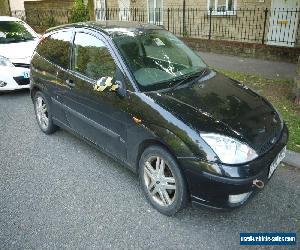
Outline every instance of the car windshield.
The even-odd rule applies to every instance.
[[[112,38],[133,74],[139,86],[142,91],[150,91],[168,88],[176,85],[180,81],[203,71],[207,67],[200,57],[175,36],[169,32],[164,30],[145,30],[147,31],[131,33],[133,32],[122,33]]]
[[[12,43],[25,41],[34,39],[35,37],[34,33],[30,30],[30,28],[26,26],[23,22],[19,21],[0,21],[0,44],[7,43]]]

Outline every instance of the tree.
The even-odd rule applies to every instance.
[[[88,0],[88,9],[90,20],[95,20],[95,11],[94,0]]]
[[[296,76],[294,82],[294,100],[295,104],[300,104],[300,56],[299,54],[298,61],[296,72]]]
[[[7,0],[0,0],[0,16],[2,15],[6,16],[4,15],[9,15],[11,14],[9,1]]]
[[[83,1],[84,0],[75,0],[74,5],[71,10],[70,22],[72,23],[88,21],[90,19],[89,15],[88,10]]]

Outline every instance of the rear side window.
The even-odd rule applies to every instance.
[[[106,76],[114,77],[116,66],[114,61],[107,47],[102,41],[95,37],[91,35],[83,33],[76,33],[74,43],[74,55],[73,70],[74,70],[92,79],[96,80],[102,77],[108,77]]]
[[[45,38],[40,44],[37,49],[37,53],[44,57],[53,63],[56,64],[61,67],[67,69],[69,66],[69,60],[70,44],[72,37],[72,31],[70,30],[68,31],[61,31],[53,34]]]

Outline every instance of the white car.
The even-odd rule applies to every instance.
[[[7,91],[28,88],[30,84],[29,77],[30,60],[36,46],[39,40],[39,36],[31,27],[21,20],[17,18],[12,17],[0,16],[0,91]]]

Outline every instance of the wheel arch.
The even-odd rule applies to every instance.
[[[39,87],[35,85],[36,86],[33,86],[30,90],[30,94],[32,101],[34,97],[36,93],[36,92],[41,91],[41,87],[40,89]]]
[[[37,92],[41,92],[46,97],[48,102],[50,103],[48,104],[52,104],[52,101],[50,96],[48,92],[47,94],[47,91],[41,86],[37,85],[33,85],[30,90],[30,94],[32,101],[34,101],[34,97]]]
[[[147,148],[151,146],[158,146],[162,147],[166,150],[176,159],[176,157],[172,151],[160,140],[156,139],[147,139],[140,143],[140,144],[138,148],[138,151],[136,159],[136,170],[138,173],[139,163],[141,156],[146,149]]]
[[[187,157],[194,156],[193,152],[189,149],[187,145],[182,141],[182,139],[166,128],[160,127],[155,125],[151,125],[151,129],[154,133],[155,136],[151,138],[146,138],[139,144],[136,157],[135,163],[136,167],[136,171],[138,170],[140,158],[145,149],[148,147],[158,145],[156,146],[160,146],[163,148],[173,156],[181,170],[183,171],[182,167],[179,162],[177,158],[178,157]]]
[[[149,139],[145,140],[139,145],[138,152],[136,159],[136,168],[135,170],[137,174],[139,171],[139,162],[141,158],[141,156],[146,149],[151,146],[159,146],[161,147],[169,153],[173,157],[175,162],[176,162],[179,169],[182,174],[183,179],[186,186],[187,196],[188,201],[190,201],[190,197],[191,193],[190,186],[184,170],[177,158],[176,155],[176,154],[173,149],[168,146],[162,141],[158,139]]]

